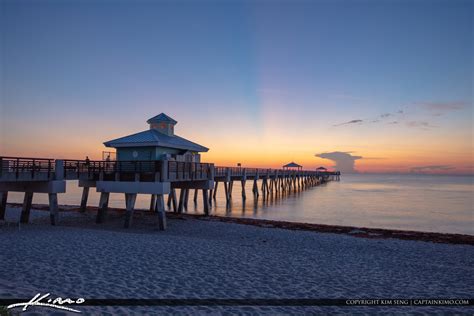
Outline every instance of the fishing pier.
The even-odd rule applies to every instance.
[[[340,173],[321,170],[313,171],[303,170],[301,166],[292,163],[285,165],[283,169],[267,169],[215,166],[211,163],[201,163],[199,152],[206,152],[207,148],[174,135],[174,125],[178,123],[163,113],[147,121],[151,125],[149,130],[103,143],[108,147],[114,147],[117,151],[117,160],[111,160],[109,155],[104,161],[29,158],[11,157],[0,157],[0,220],[4,220],[9,192],[24,192],[24,198],[20,219],[20,223],[28,223],[34,193],[48,194],[51,225],[59,225],[58,194],[66,193],[66,181],[76,179],[83,192],[80,205],[81,212],[86,210],[90,188],[94,188],[101,194],[96,219],[99,224],[106,220],[110,193],[124,193],[126,207],[124,227],[131,227],[137,194],[150,194],[150,210],[158,215],[158,226],[160,230],[166,229],[165,195],[170,209],[181,214],[187,209],[190,193],[194,192],[193,201],[197,202],[198,193],[202,193],[204,215],[209,215],[211,206],[218,190],[224,190],[227,203],[231,202],[235,182],[241,185],[241,198],[247,199],[245,187],[247,181],[253,181],[252,195],[257,199],[261,193],[265,197],[282,192],[293,192],[306,189],[331,180],[339,180]]]

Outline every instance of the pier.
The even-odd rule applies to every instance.
[[[146,121],[150,128],[141,132],[104,142],[105,147],[115,148],[116,160],[111,159],[112,152],[108,152],[104,160],[97,161],[85,160],[52,159],[15,157],[0,157],[0,220],[4,220],[8,196],[8,192],[25,192],[20,222],[28,223],[34,193],[48,194],[51,224],[55,225],[59,223],[58,204],[58,194],[66,193],[66,180],[76,180],[83,191],[80,206],[81,212],[86,210],[90,188],[94,188],[101,194],[95,223],[101,224],[106,220],[110,193],[124,193],[126,210],[124,224],[125,228],[131,227],[137,194],[150,194],[150,211],[157,213],[159,230],[166,230],[165,195],[168,208],[178,213],[182,213],[187,209],[190,193],[193,192],[193,201],[197,202],[199,190],[202,194],[204,215],[209,215],[211,205],[216,197],[217,190],[224,190],[226,201],[229,206],[233,195],[234,183],[241,184],[241,198],[247,199],[245,187],[247,181],[253,181],[252,193],[256,199],[261,195],[265,198],[273,194],[294,192],[306,189],[331,180],[339,180],[340,173],[319,169],[315,171],[303,170],[302,166],[292,162],[279,169],[268,169],[216,166],[212,163],[201,163],[200,152],[208,152],[208,148],[174,134],[176,121],[162,112]]]
[[[240,194],[243,199],[247,198],[245,187],[246,181],[253,181],[252,195],[257,199],[261,193],[264,197],[281,192],[294,192],[306,189],[331,180],[339,180],[340,172],[273,169],[265,169],[215,166],[211,163],[200,163],[169,161],[103,161],[69,160],[11,157],[0,157],[0,220],[4,219],[8,196],[8,192],[24,192],[24,198],[20,222],[28,224],[33,195],[37,193],[48,194],[50,211],[51,224],[55,225],[59,223],[57,195],[66,192],[66,180],[77,180],[83,191],[80,207],[85,212],[90,188],[95,188],[100,194],[100,199],[96,222],[102,224],[106,219],[109,197],[110,193],[121,193],[125,195],[126,211],[124,227],[129,227],[132,222],[135,201],[137,194],[150,194],[150,209],[158,214],[159,229],[166,229],[166,221],[164,197],[168,196],[168,205],[172,206],[174,212],[182,213],[187,207],[191,190],[194,194],[194,201],[197,201],[198,191],[202,192],[204,213],[208,215],[213,200],[216,196],[217,190],[224,190],[226,199],[229,204],[233,196],[235,183],[240,184]],[[180,189],[179,199],[176,193],[176,189]]]

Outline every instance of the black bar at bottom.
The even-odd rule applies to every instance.
[[[82,306],[350,306],[354,307],[359,306],[442,306],[451,306],[455,307],[466,306],[474,306],[474,299],[398,299],[87,299],[86,297],[84,302],[80,304],[64,304],[63,306],[77,307]],[[13,299],[0,299],[0,306],[6,306],[12,304],[29,302],[32,298],[15,298]]]

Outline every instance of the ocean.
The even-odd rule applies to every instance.
[[[252,181],[247,181],[246,189],[247,199],[243,201],[241,195],[241,185],[237,180],[234,184],[232,202],[227,208],[222,183],[218,188],[216,200],[212,203],[211,214],[215,215],[334,225],[407,230],[448,233],[457,233],[474,235],[474,176],[405,175],[375,174],[343,174],[340,181],[334,181],[296,193],[268,197],[265,201],[261,195],[256,200],[251,193]],[[59,203],[63,205],[79,205],[82,189],[77,186],[77,181],[67,181],[67,193],[59,195]],[[190,192],[188,213],[202,213],[202,194],[200,193],[197,205],[192,202],[194,192]],[[124,194],[111,194],[109,207],[125,208]],[[136,208],[145,209],[149,207],[151,196],[139,195],[136,204]],[[98,206],[99,194],[91,189],[88,205]],[[20,203],[23,197],[22,193],[11,192],[7,201]],[[47,204],[48,199],[46,194],[36,194],[32,203]]]

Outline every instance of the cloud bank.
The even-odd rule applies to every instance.
[[[426,172],[430,173],[431,172],[442,171],[446,171],[455,169],[455,167],[448,165],[430,165],[426,166],[419,166],[411,168],[410,171],[412,173],[422,173]]]
[[[334,152],[315,154],[315,156],[321,158],[330,160],[335,162],[334,168],[342,172],[347,173],[356,173],[357,171],[355,168],[355,161],[364,158],[361,156],[355,156],[350,153],[352,152],[340,152],[336,151]]]
[[[339,126],[351,124],[359,124],[363,122],[364,121],[360,119],[357,119],[353,120],[346,122],[341,123],[333,125],[334,126]]]

